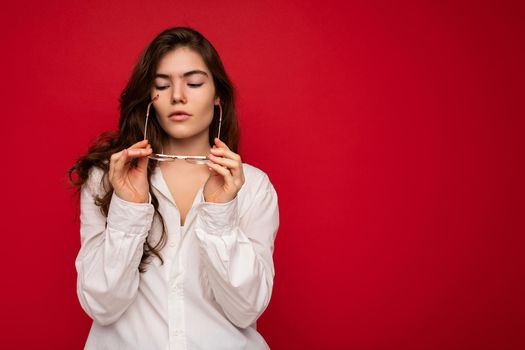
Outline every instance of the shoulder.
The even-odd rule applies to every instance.
[[[274,187],[267,173],[260,169],[252,165],[247,163],[243,163],[243,171],[245,178],[245,182],[241,190],[243,190],[253,196],[254,195],[260,192],[275,191]]]
[[[107,173],[105,170],[97,166],[92,166],[88,172],[88,177],[82,188],[85,188],[95,195],[102,196],[109,191],[110,187],[109,185],[109,181],[106,175]]]
[[[267,173],[251,164],[243,163],[243,170],[245,181],[241,189],[238,194],[239,210],[241,218],[242,217],[249,212],[250,208],[265,208],[265,209],[277,207],[278,197],[274,187]]]

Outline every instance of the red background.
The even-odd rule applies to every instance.
[[[272,301],[259,322],[259,330],[273,349],[525,349],[524,218],[524,114],[525,11],[521,1],[358,1],[349,3],[326,0],[277,2],[127,1],[113,4],[105,1],[11,2],[2,10],[2,90],[4,130],[3,161],[3,234],[0,342],[1,349],[82,349],[91,323],[80,307],[76,296],[74,260],[80,245],[76,203],[66,185],[64,173],[100,132],[117,127],[119,95],[141,50],[163,29],[177,25],[189,25],[202,32],[217,48],[237,89],[242,132],[241,157],[268,173],[279,195],[281,222],[275,249],[276,276]]]

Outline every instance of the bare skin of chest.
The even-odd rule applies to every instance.
[[[205,167],[199,167],[193,164],[184,164],[182,160],[173,162],[165,163],[161,165],[161,172],[179,211],[181,220],[181,225],[184,225],[186,217],[191,208],[199,188],[205,184],[209,176],[209,170]]]

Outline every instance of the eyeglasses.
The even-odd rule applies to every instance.
[[[208,164],[212,162],[206,158],[208,156],[194,156],[176,155],[172,155],[160,153],[152,153],[148,158],[159,161],[174,161],[177,159],[183,159],[188,162],[194,164]],[[160,97],[157,94],[148,105],[147,108],[145,125],[144,130],[144,140],[146,139],[148,122],[150,109],[151,105]],[[219,120],[219,124],[218,133],[217,137],[220,138],[220,134],[222,119],[222,107],[220,103],[219,104],[220,113]]]

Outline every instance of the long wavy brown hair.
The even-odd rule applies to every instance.
[[[143,139],[146,109],[150,99],[150,92],[153,85],[159,62],[168,52],[180,47],[186,47],[200,54],[213,77],[216,94],[220,99],[223,111],[221,138],[231,150],[237,153],[239,138],[239,131],[234,99],[234,90],[233,85],[226,73],[218,53],[208,40],[200,33],[190,27],[174,27],[165,30],[156,36],[141,54],[133,70],[130,78],[119,98],[120,110],[119,129],[115,131],[108,131],[101,134],[88,149],[87,154],[77,159],[75,163],[68,171],[69,183],[75,188],[77,197],[82,187],[88,179],[91,167],[98,167],[104,171],[101,183],[108,183],[109,159],[112,154],[127,148]],[[155,210],[155,215],[159,215],[163,227],[161,238],[153,245],[146,239],[144,245],[143,253],[139,269],[142,274],[147,270],[146,266],[153,254],[165,263],[159,251],[165,246],[167,239],[166,226],[163,218],[158,209],[159,203],[151,188],[151,176],[154,169],[157,165],[157,161],[150,159],[148,163],[148,180],[150,184],[150,192]],[[151,108],[148,124],[148,140],[154,150],[161,149],[164,140],[169,137],[158,122],[154,108]],[[108,191],[101,197],[95,196],[95,204],[100,206],[102,213],[107,217],[113,190],[110,185]],[[213,119],[209,127],[209,143],[211,147],[218,130],[219,108],[215,105]],[[134,159],[130,166],[136,166],[138,159]]]

